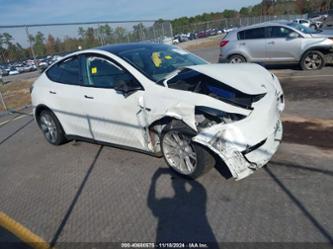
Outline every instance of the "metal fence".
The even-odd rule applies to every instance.
[[[180,27],[174,28],[174,33],[176,34],[194,32],[192,33],[197,33],[203,31],[214,29],[220,30],[246,26],[252,25],[265,22],[281,20],[286,20],[290,21],[290,20],[307,18],[308,14],[304,15],[293,15],[271,16],[256,16],[246,17],[230,18],[226,18],[207,22],[195,23],[188,25]]]
[[[110,21],[94,22],[69,23],[27,25],[22,25],[0,26],[0,74],[3,73],[7,76],[0,78],[0,112],[16,109],[21,107],[30,103],[29,89],[33,81],[39,74],[39,70],[48,65],[58,57],[77,50],[101,46],[108,44],[123,43],[145,41],[160,43],[167,43],[171,44],[173,35],[171,23],[167,21],[145,20],[135,21],[114,22]],[[9,70],[14,69],[9,73],[18,75],[7,75]]]

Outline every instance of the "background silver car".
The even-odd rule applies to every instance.
[[[325,66],[327,55],[333,52],[333,40],[328,38],[314,30],[295,23],[264,23],[235,30],[228,33],[220,43],[220,51],[219,62],[241,63],[246,62],[256,62],[266,64],[276,64],[299,63],[303,70],[317,70]]]

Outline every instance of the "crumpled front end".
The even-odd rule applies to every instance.
[[[229,169],[233,177],[237,180],[247,177],[257,169],[268,163],[277,150],[281,141],[283,132],[282,124],[280,120],[280,114],[284,108],[284,103],[282,90],[272,84],[265,97],[253,105],[253,110],[247,117],[241,120],[227,124],[222,123],[203,129],[192,140],[207,147],[218,155],[222,159]]]

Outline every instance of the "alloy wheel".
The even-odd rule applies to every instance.
[[[237,56],[235,56],[231,58],[230,63],[235,64],[243,63],[244,61],[241,57]]]
[[[58,135],[57,128],[55,122],[51,116],[51,115],[47,113],[43,113],[40,117],[40,126],[47,140],[51,142],[51,143],[55,143],[57,139]]]
[[[182,174],[187,175],[191,174],[195,170],[197,163],[197,154],[194,147],[191,143],[191,138],[186,136],[183,134],[176,131],[170,131],[164,135],[162,143],[163,147],[163,152],[166,159],[170,166],[178,172]]]
[[[309,53],[304,60],[304,65],[306,69],[311,70],[315,70],[321,67],[323,62],[320,56],[316,53]]]

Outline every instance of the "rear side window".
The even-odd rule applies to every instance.
[[[46,73],[46,74],[50,80],[61,83],[75,85],[79,85],[80,83],[80,64],[79,57],[75,56],[76,57],[71,57],[67,59],[52,66]]]
[[[293,32],[293,31],[285,27],[279,26],[274,26],[272,27],[268,27],[268,36],[271,38],[285,38],[289,36],[289,34]]]
[[[239,40],[256,39],[261,39],[265,38],[265,28],[254,28],[256,29],[252,29],[241,31],[238,34],[238,38]]]

